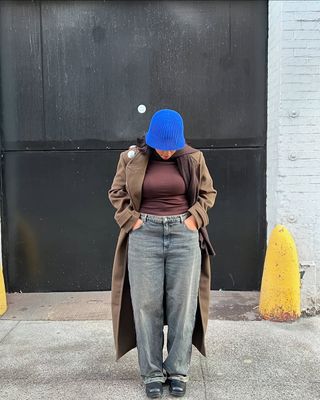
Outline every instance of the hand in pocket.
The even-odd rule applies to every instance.
[[[132,229],[132,231],[133,231],[139,228],[139,227],[143,225],[143,221],[139,218],[136,222]]]
[[[193,231],[198,230],[195,218],[192,214],[191,216],[184,220],[184,222],[185,224],[188,229]]]

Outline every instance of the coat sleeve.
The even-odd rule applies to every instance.
[[[198,198],[194,205],[187,210],[195,217],[198,229],[207,226],[209,222],[209,218],[207,212],[209,208],[213,207],[217,195],[217,191],[213,185],[213,180],[207,167],[204,156],[202,152],[200,152],[200,172],[199,193]]]
[[[111,187],[108,191],[108,196],[111,203],[116,210],[115,213],[114,218],[119,226],[120,228],[124,229],[127,233],[131,230],[135,223],[140,217],[140,213],[133,209],[129,194],[126,189],[126,164],[124,158],[124,153],[121,152],[116,171]]]

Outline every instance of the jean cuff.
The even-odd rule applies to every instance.
[[[143,380],[145,385],[146,384],[152,382],[160,382],[165,383],[166,379],[166,377],[164,376],[155,376],[153,377],[145,377]]]
[[[174,380],[179,380],[183,382],[188,382],[189,380],[189,376],[181,375],[176,374],[175,376],[174,374],[172,375],[167,376],[168,381],[169,380],[176,379]]]

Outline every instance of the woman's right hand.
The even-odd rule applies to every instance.
[[[133,230],[138,229],[143,223],[142,219],[139,218],[134,225],[132,229]]]

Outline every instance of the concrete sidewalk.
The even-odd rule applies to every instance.
[[[115,357],[112,330],[112,321],[108,318],[110,294],[106,292],[8,294],[9,309],[0,319],[0,396],[1,400],[50,399],[147,399],[139,373],[136,347],[115,363]],[[186,399],[234,400],[239,398],[245,400],[320,399],[320,316],[302,318],[292,323],[277,323],[254,318],[257,309],[253,300],[257,294],[238,292],[233,295],[229,292],[225,298],[220,294],[220,306],[211,311],[219,317],[209,321],[206,339],[208,356],[204,358],[194,346]],[[246,303],[247,311],[242,306],[239,314],[235,316],[234,309],[228,314],[230,303],[238,300]],[[172,399],[165,385],[163,397]],[[97,312],[90,314],[84,303]],[[222,319],[222,309],[225,308],[226,318]]]

